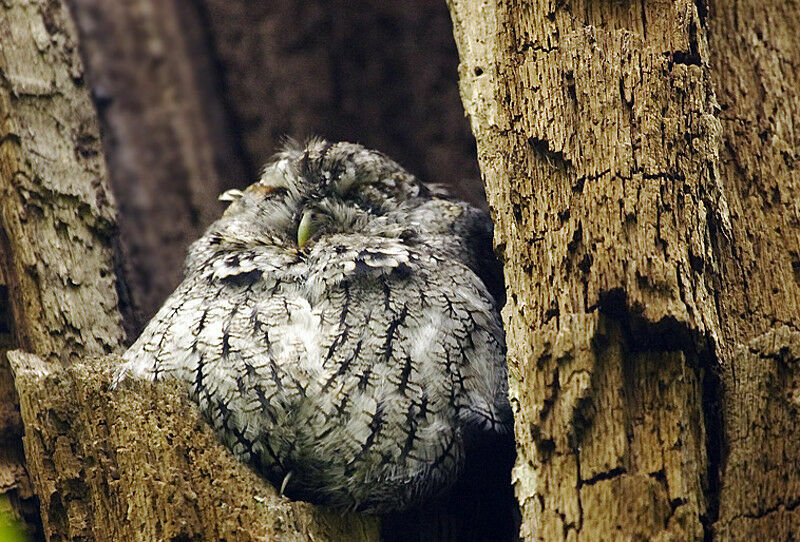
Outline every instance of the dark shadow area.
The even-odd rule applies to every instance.
[[[513,435],[495,436],[491,439],[482,434],[480,441],[473,443],[468,452],[464,473],[454,487],[436,500],[419,508],[382,517],[382,541],[387,542],[426,542],[430,541],[467,542],[510,542],[518,540],[520,518],[518,506],[511,483],[511,471],[515,457]]]

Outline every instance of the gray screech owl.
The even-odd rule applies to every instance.
[[[155,380],[171,378],[182,382],[225,444],[289,496],[342,509],[379,513],[410,508],[448,488],[458,478],[472,441],[511,430],[512,420],[507,395],[504,337],[495,299],[489,291],[492,280],[484,271],[491,256],[475,249],[476,238],[486,245],[492,232],[488,216],[467,204],[434,193],[388,157],[355,144],[312,140],[307,146],[288,148],[267,165],[260,180],[244,190],[225,193],[229,208],[190,249],[184,268],[185,278],[125,355],[115,382],[128,378]]]

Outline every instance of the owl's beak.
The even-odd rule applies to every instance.
[[[302,217],[297,230],[297,245],[301,250],[314,233],[313,214],[311,211],[305,211]]]

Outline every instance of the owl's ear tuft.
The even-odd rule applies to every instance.
[[[243,191],[236,189],[229,189],[218,196],[219,201],[227,202],[231,202],[235,201],[239,199],[244,195]]]

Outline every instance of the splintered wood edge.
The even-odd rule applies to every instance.
[[[28,379],[39,379],[44,378],[49,375],[58,370],[58,365],[46,362],[34,354],[18,350],[7,351],[7,357],[14,378],[18,393],[22,393],[20,387],[25,387],[25,383],[31,381]]]
[[[277,494],[276,489],[239,461],[221,444],[177,384],[129,382],[112,391],[108,383],[119,356],[107,356],[63,368],[26,352],[14,351],[8,354],[20,399],[29,469],[41,502],[43,519],[48,537],[130,540],[171,539],[183,536],[192,539],[285,540],[330,540],[379,541],[379,521],[375,518],[353,514],[342,516],[307,503],[293,502]]]

